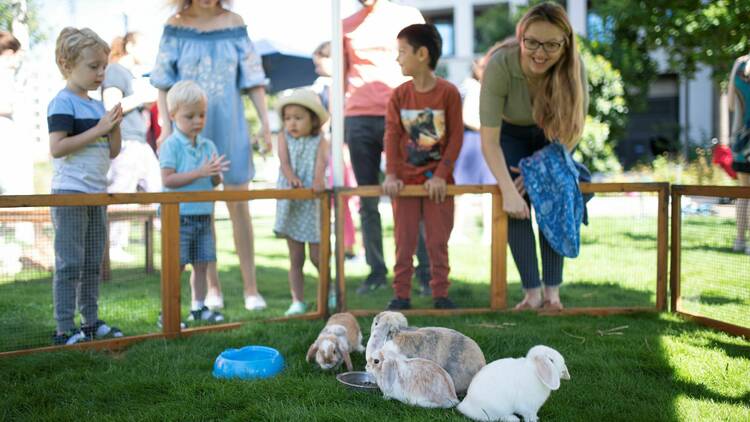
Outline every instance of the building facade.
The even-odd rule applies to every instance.
[[[627,167],[638,162],[649,162],[662,145],[678,141],[686,151],[696,146],[708,146],[712,138],[728,139],[728,114],[719,107],[723,100],[719,95],[720,91],[711,78],[711,69],[704,66],[689,80],[668,70],[666,57],[658,51],[652,54],[660,67],[661,74],[648,93],[647,108],[642,112],[630,114],[626,137],[619,143],[617,151],[622,162]],[[444,38],[444,57],[441,71],[451,82],[458,83],[470,74],[472,60],[484,53],[476,50],[475,18],[490,7],[505,3],[513,13],[516,8],[527,5],[527,0],[401,0],[400,3],[412,6],[421,10],[426,19],[437,26]],[[589,17],[586,0],[567,0],[566,7],[574,29],[580,36],[586,36]]]

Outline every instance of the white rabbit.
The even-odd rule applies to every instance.
[[[348,371],[352,371],[353,367],[350,356],[351,351],[363,352],[365,350],[362,344],[362,333],[355,317],[350,313],[338,313],[331,316],[313,344],[309,348],[305,359],[310,362],[313,356],[320,367],[325,370],[331,369],[340,365],[344,361]]]
[[[525,358],[509,358],[497,360],[487,365],[477,373],[470,385],[466,397],[456,408],[465,416],[478,421],[520,421],[516,415],[521,415],[526,422],[538,420],[537,412],[548,398],[552,390],[557,390],[560,386],[560,379],[570,380],[570,376],[562,355],[550,347],[539,345],[530,348]]]
[[[421,358],[433,361],[446,370],[452,379],[456,391],[459,395],[465,392],[474,376],[486,363],[483,353],[474,340],[457,331],[448,328],[438,327],[427,327],[419,328],[407,327],[407,319],[401,313],[385,311],[375,317],[368,342],[366,355],[368,359],[377,351],[390,344],[396,352],[402,354],[408,358]]]
[[[377,383],[385,398],[392,398],[407,404],[430,408],[449,408],[455,406],[458,401],[452,379],[448,373],[437,364],[430,360],[418,358],[408,359],[404,356],[391,350],[386,347],[376,352],[368,361],[366,368],[376,379]]]

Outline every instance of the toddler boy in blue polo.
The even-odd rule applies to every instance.
[[[211,223],[211,218],[214,208],[213,202],[188,202],[180,204],[181,223],[180,228],[180,245],[181,265],[194,262],[212,262],[216,260],[214,236]],[[188,137],[175,127],[172,134],[165,140],[160,149],[160,168],[173,168],[177,174],[193,171],[198,169],[217,152],[217,148],[211,140],[198,135],[194,146]],[[165,191],[210,191],[215,188],[211,181],[211,177],[201,177],[189,184],[176,188],[163,187]]]

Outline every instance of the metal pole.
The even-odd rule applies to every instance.
[[[344,91],[344,70],[343,47],[343,31],[341,15],[341,0],[332,0],[332,31],[331,52],[333,69],[332,74],[331,111],[332,157],[333,183],[334,187],[339,187],[343,186],[343,156],[344,126],[343,113]]]
[[[343,179],[344,170],[343,161],[344,127],[343,109],[344,99],[344,85],[343,28],[341,14],[341,0],[332,0],[332,20],[331,54],[332,60],[332,83],[330,99],[331,113],[331,142],[332,150],[331,163],[333,176],[334,198],[339,187],[344,186]],[[329,291],[333,293],[335,302],[334,308],[337,312],[341,306],[341,294],[338,281],[343,274],[340,270],[343,266],[343,239],[341,235],[344,230],[333,230],[336,236],[335,247],[335,264],[336,272],[333,285]],[[335,228],[343,224],[341,208],[338,201],[335,201],[334,218]],[[328,305],[333,305],[330,300]]]

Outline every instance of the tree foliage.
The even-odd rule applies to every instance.
[[[502,40],[509,36],[513,35],[515,31],[515,25],[514,20],[511,16],[510,10],[507,3],[502,3],[488,9],[476,18],[475,22],[475,26],[477,33],[477,43],[474,51],[484,52],[497,42]]]
[[[589,88],[589,104],[584,132],[576,150],[574,156],[592,171],[599,172],[608,172],[619,171],[621,167],[614,150],[618,141],[624,134],[628,110],[625,97],[625,87],[620,72],[603,56],[594,54],[583,41],[578,38],[583,63],[586,69]]]
[[[633,1],[611,0],[592,1],[593,22],[598,24],[589,27],[592,51],[606,56],[621,71],[626,84],[639,89],[631,94],[632,99],[641,94],[656,76],[656,65],[651,53],[661,50],[666,54],[670,70],[684,76],[692,76],[701,62],[712,68],[714,79],[720,82],[727,81],[734,59],[750,51],[750,0],[643,0]]]
[[[40,25],[38,18],[39,3],[38,0],[27,0],[27,10],[25,16],[21,16],[22,12],[19,1],[14,0],[0,0],[0,30],[4,31],[13,32],[13,21],[18,19],[27,25],[29,31],[30,41],[34,43],[44,40],[45,37]],[[23,46],[24,49],[30,46]]]

